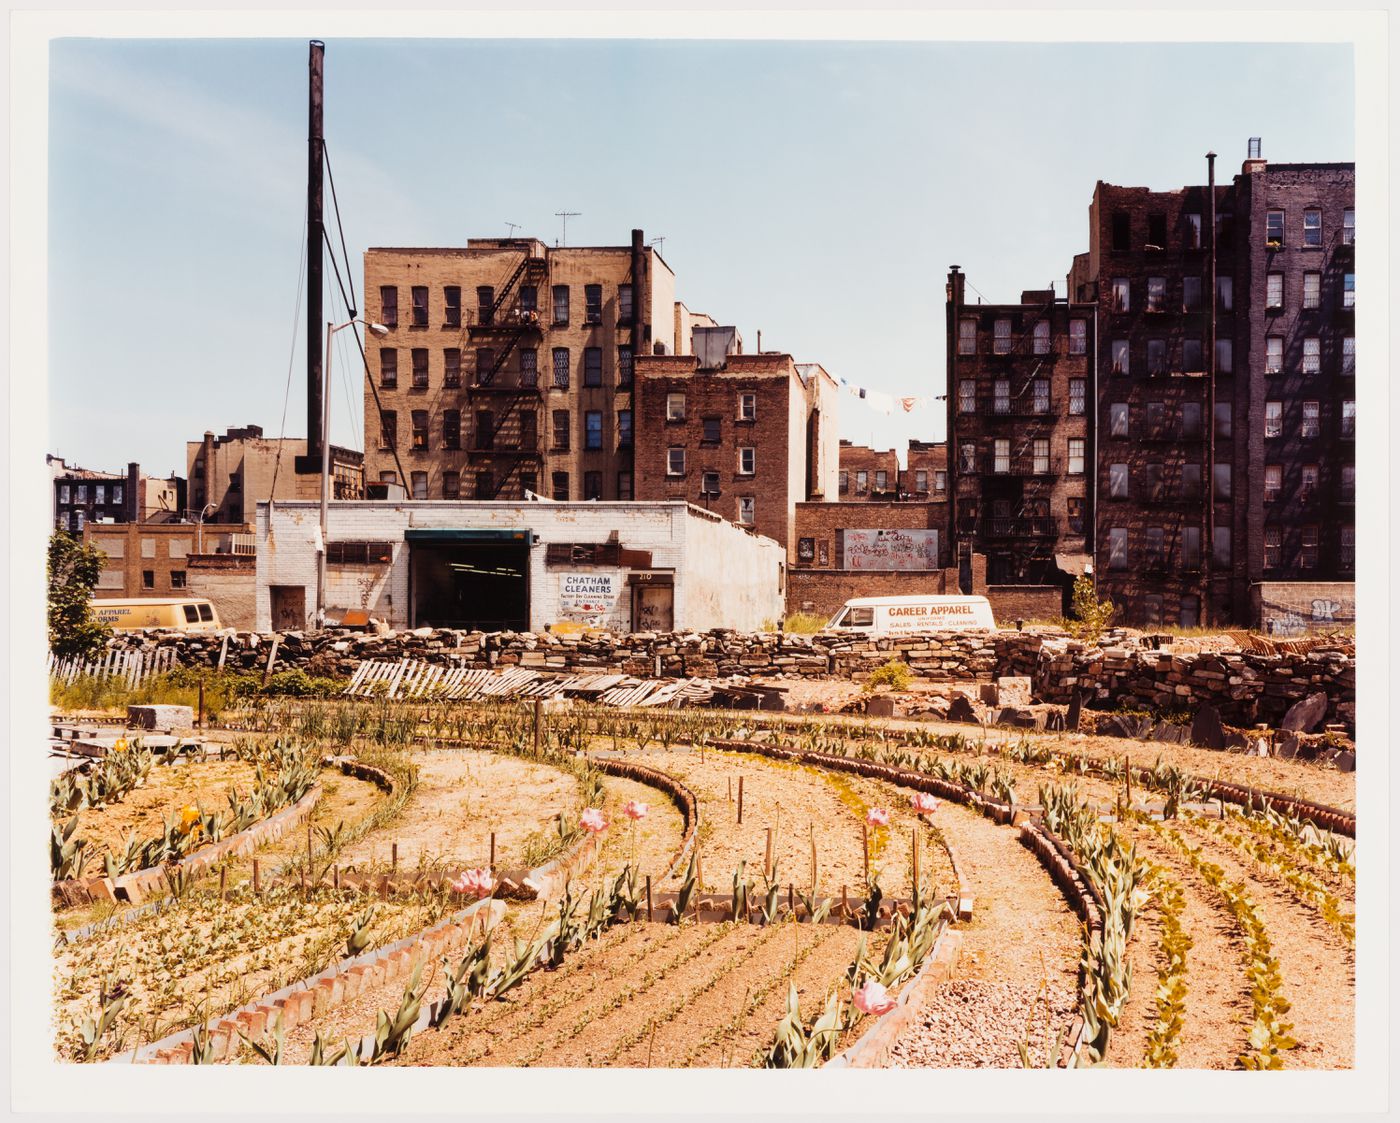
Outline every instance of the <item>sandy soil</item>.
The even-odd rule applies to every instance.
[[[606,776],[604,783],[607,796],[605,814],[609,824],[597,857],[583,878],[591,885],[605,877],[614,877],[632,862],[641,877],[652,876],[654,887],[660,886],[665,872],[675,857],[683,838],[684,818],[666,794],[637,781]],[[630,799],[647,805],[647,815],[635,824],[623,814],[622,808]]]
[[[523,866],[525,840],[533,833],[551,830],[555,816],[573,813],[578,795],[577,781],[568,773],[513,757],[478,751],[430,750],[410,754],[419,771],[418,787],[395,822],[352,845],[339,856],[342,866],[354,864],[357,869],[389,867],[392,843],[398,842],[399,869],[423,866],[482,867],[489,862],[491,832],[496,833],[496,863],[498,867]]]

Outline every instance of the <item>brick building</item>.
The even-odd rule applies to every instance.
[[[208,430],[200,442],[186,442],[190,514],[195,518],[209,507],[204,522],[242,524],[260,502],[270,499],[287,500],[320,498],[320,472],[298,474],[295,469],[297,459],[305,456],[307,444],[306,438],[264,438],[262,427],[250,425],[228,429],[221,437]],[[332,444],[330,454],[333,485],[332,498],[339,499],[361,498],[364,493],[364,457],[360,452]]]
[[[946,441],[935,442],[910,439],[906,456],[906,467],[901,474],[900,496],[913,501],[926,501],[944,505],[940,525],[946,525],[946,505],[949,500],[948,445]]]
[[[1348,581],[1354,572],[1354,164],[1266,164],[1252,140],[1250,157],[1230,183],[1215,184],[1214,157],[1208,159],[1208,185],[1163,192],[1098,183],[1090,209],[1090,249],[1076,258],[1068,281],[1075,299],[1096,302],[1098,319],[1096,558],[1100,591],[1115,600],[1128,623],[1229,623],[1253,619],[1251,585],[1261,581]]]
[[[737,353],[738,339],[732,328],[704,328],[697,330],[695,356],[648,356],[637,361],[635,390],[638,432],[642,435],[642,451],[638,458],[636,496],[640,500],[685,499],[779,542],[795,557],[794,516],[797,503],[836,496],[838,474],[837,383],[819,364],[795,363],[790,355],[773,352],[750,355]]]
[[[182,522],[146,523],[111,525],[87,523],[84,532],[85,542],[102,550],[107,558],[93,593],[96,598],[166,597],[183,595],[206,596],[214,602],[225,625],[251,627],[253,579],[255,568],[253,527],[248,524],[237,525]]]
[[[669,355],[688,348],[690,326],[707,320],[676,305],[674,273],[636,229],[630,246],[550,248],[537,239],[469,239],[465,248],[371,248],[365,255],[365,286],[371,316],[389,328],[388,336],[368,340],[369,383],[365,389],[366,473],[369,481],[396,481],[401,464],[409,495],[420,498],[520,499],[527,491],[555,499],[630,499],[634,495],[632,400],[635,359],[656,350]]]
[[[60,458],[49,455],[48,460],[52,492],[53,527],[79,535],[90,522],[158,522],[182,517],[186,495],[185,480],[177,476],[164,478],[143,476],[137,463],[129,464],[125,473],[108,473],[69,466]]]
[[[1091,390],[1095,308],[1057,298],[1052,290],[1025,291],[1017,304],[966,304],[964,275],[953,265],[947,284],[948,443],[945,454],[953,469],[953,510],[948,534],[957,557],[986,554],[988,582],[999,585],[1058,585],[1066,582],[1055,556],[1089,552],[1093,525]]]
[[[886,501],[898,498],[900,490],[900,470],[897,450],[876,450],[842,439],[839,443],[839,480],[838,493],[841,501]]]

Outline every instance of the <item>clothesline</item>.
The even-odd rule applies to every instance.
[[[890,416],[898,409],[905,413],[910,413],[933,405],[940,400],[939,396],[931,395],[896,397],[887,393],[855,385],[842,378],[838,382],[846,392],[865,403],[869,408],[885,416]]]

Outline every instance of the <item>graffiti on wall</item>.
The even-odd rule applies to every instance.
[[[844,568],[848,570],[871,571],[904,571],[933,570],[938,568],[939,532],[935,529],[917,529],[851,530],[843,531]]]
[[[1260,627],[1265,634],[1283,637],[1303,636],[1315,632],[1329,631],[1355,625],[1355,603],[1352,597],[1340,592],[1316,596],[1317,586],[1304,586],[1291,596],[1292,591],[1273,585],[1260,601]]]

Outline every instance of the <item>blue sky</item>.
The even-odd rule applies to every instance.
[[[1017,44],[326,39],[326,133],[357,292],[367,245],[462,245],[467,237],[505,235],[508,223],[553,243],[569,210],[569,244],[625,244],[633,226],[662,237],[681,301],[740,328],[747,345],[786,350],[854,383],[903,397],[943,392],[943,287],[948,264],[959,263],[975,291],[996,302],[1063,279],[1073,254],[1087,248],[1087,210],[1096,179],[1167,189],[1204,180],[1206,150],[1215,149],[1222,178],[1237,172],[1250,135],[1262,135],[1265,157],[1285,162],[1353,160],[1353,72],[1350,46],[1280,44]],[[52,450],[86,467],[115,468],[135,459],[151,472],[184,471],[184,441],[250,422],[278,435],[291,364],[285,433],[304,436],[304,319],[294,319],[306,194],[306,40],[63,40],[52,43],[50,88],[49,338]],[[842,400],[841,435],[881,447],[943,437],[942,406],[886,419],[851,398]],[[336,442],[363,447],[358,358],[342,332],[331,425]]]

